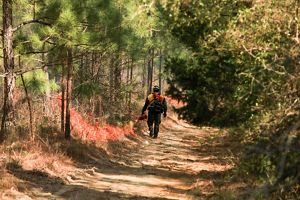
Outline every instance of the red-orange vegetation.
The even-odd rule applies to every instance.
[[[99,125],[99,123],[92,123],[73,108],[70,109],[71,123],[71,132],[72,134],[81,138],[85,140],[94,141],[99,141],[101,142],[118,140],[120,138],[124,136],[134,134],[133,128],[129,125],[128,125],[121,127],[114,126],[105,122],[103,125]],[[61,97],[60,95],[55,98],[53,98],[55,103],[54,102],[54,107],[59,107],[61,103]]]

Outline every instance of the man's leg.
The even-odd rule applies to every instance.
[[[154,133],[153,128],[154,118],[154,114],[150,112],[148,112],[148,118],[147,122],[149,130],[150,137],[153,137]]]
[[[160,114],[155,114],[154,117],[155,124],[154,127],[154,138],[157,138],[159,132],[159,128],[161,121],[161,114],[159,113]]]

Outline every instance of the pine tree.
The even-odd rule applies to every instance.
[[[3,113],[1,125],[1,130],[0,141],[2,142],[8,130],[11,125],[13,118],[14,104],[13,106],[15,81],[14,70],[14,62],[13,39],[13,21],[12,0],[3,0],[2,9],[3,7],[3,26],[2,35],[3,41],[2,39],[3,47],[3,57],[5,73],[4,84],[4,98]]]

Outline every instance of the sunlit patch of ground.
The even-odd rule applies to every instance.
[[[4,194],[1,199],[8,199],[20,197],[30,199],[138,199],[206,199],[213,198],[215,193],[222,193],[229,196],[233,195],[228,190],[234,190],[244,187],[243,183],[231,179],[234,168],[234,141],[229,140],[225,131],[209,128],[198,128],[176,119],[176,114],[171,114],[168,118],[163,120],[163,125],[158,139],[151,139],[146,131],[135,136],[122,137],[119,141],[103,143],[98,148],[96,144],[91,144],[78,141],[72,141],[61,146],[61,151],[67,152],[56,158],[54,154],[48,154],[43,158],[42,153],[29,154],[19,163],[10,162],[3,168],[13,181]]]

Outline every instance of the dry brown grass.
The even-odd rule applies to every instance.
[[[6,164],[7,156],[4,152],[4,149],[2,144],[0,147],[0,175],[1,179],[0,184],[0,194],[3,193],[4,190],[7,190],[16,187],[17,183],[16,179],[11,175],[7,172],[6,168]]]
[[[43,171],[46,171],[50,173],[60,174],[62,170],[61,165],[68,166],[72,165],[72,160],[61,152],[57,151],[54,149],[50,149],[44,144],[37,141],[32,142],[26,141],[28,142],[16,142],[6,147],[3,153],[4,157],[4,164],[12,162],[16,162],[24,168],[30,170],[35,169]]]
[[[37,133],[34,141],[31,141],[28,129],[29,124],[28,111],[25,104],[18,104],[18,112],[16,130],[9,136],[4,144],[0,145],[0,194],[4,194],[9,195],[13,190],[13,193],[22,193],[27,190],[30,190],[30,182],[28,178],[37,174],[36,178],[39,178],[38,174],[53,177],[59,177],[65,182],[69,172],[71,173],[76,170],[84,168],[88,165],[93,165],[97,164],[104,165],[111,165],[111,160],[114,155],[118,155],[130,150],[135,145],[140,142],[139,137],[130,138],[126,136],[119,141],[104,143],[97,143],[86,141],[82,141],[76,138],[69,141],[65,140],[63,135],[59,131],[57,120],[55,120],[55,116],[50,117],[46,120],[40,117],[44,115],[38,112],[43,109],[36,109],[35,116],[35,121],[38,126],[36,127]],[[146,122],[131,123],[131,127],[138,133],[143,131],[146,126]],[[23,173],[27,173],[25,179],[18,175]],[[38,104],[35,106],[40,108]]]
[[[18,182],[17,178],[16,178],[7,172],[5,171],[7,170],[3,171],[1,169],[0,175],[1,179],[0,184],[0,198],[1,200],[4,194],[16,189],[18,186]]]

